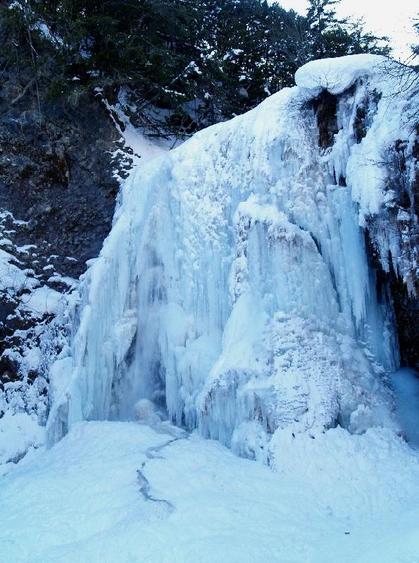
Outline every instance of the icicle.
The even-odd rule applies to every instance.
[[[340,76],[341,61],[324,84],[315,64],[299,75],[301,87],[282,90],[247,114],[200,132],[179,148],[143,167],[127,184],[118,217],[100,255],[85,280],[80,325],[73,342],[67,389],[57,393],[49,421],[50,435],[55,438],[78,418],[132,418],[139,399],[151,400],[177,424],[199,429],[204,435],[217,438],[244,455],[261,457],[271,434],[279,428],[315,432],[340,423],[357,432],[357,420],[384,423],[389,412],[389,398],[381,377],[384,370],[393,368],[397,352],[385,303],[378,303],[374,278],[367,262],[363,228],[367,216],[380,210],[384,178],[381,168],[363,157],[377,157],[390,132],[371,114],[365,139],[354,138],[356,109],[383,80],[374,75],[377,59],[353,58],[350,72]],[[337,93],[356,83],[361,75],[365,83],[345,96],[337,106],[338,131],[333,146],[326,151],[319,149],[316,117],[309,104],[323,87]],[[340,83],[333,85],[329,79],[337,73]],[[360,408],[368,417],[352,416]],[[384,110],[380,104],[374,110],[378,116]],[[403,105],[393,108],[399,118]],[[314,89],[305,88],[307,79]]]

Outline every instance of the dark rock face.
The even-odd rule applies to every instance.
[[[30,286],[44,286],[53,292],[68,293],[72,287],[65,278],[77,279],[86,269],[86,261],[97,256],[111,225],[119,182],[113,173],[117,165],[112,155],[119,135],[106,109],[97,97],[86,94],[74,108],[62,100],[44,104],[39,112],[32,96],[23,96],[18,105],[8,105],[7,90],[0,90],[0,249],[12,258],[10,264],[26,274],[28,284],[0,290],[0,391],[8,392],[7,384],[14,384],[13,390],[23,393],[23,388],[36,384],[38,393],[46,394],[46,369],[23,367],[21,359],[28,348],[42,348],[42,334],[49,330],[52,342],[50,350],[42,350],[45,357],[59,351],[60,339],[53,334],[59,329],[54,324],[54,315],[47,312],[33,315],[25,309],[25,304],[30,298]]]
[[[402,366],[413,367],[419,371],[419,300],[415,297],[409,295],[404,284],[397,277],[393,276],[390,284],[395,312]]]
[[[333,144],[334,136],[338,131],[337,118],[337,97],[331,94],[325,89],[316,99],[313,104],[313,108],[316,114],[319,134],[319,146],[325,149]]]
[[[13,111],[3,118],[0,127],[0,208],[7,209],[16,218],[28,222],[25,228],[15,235],[18,243],[35,245],[40,250],[38,270],[46,265],[44,258],[57,255],[55,264],[60,274],[77,277],[85,270],[85,261],[97,255],[104,238],[110,229],[118,183],[112,174],[113,167],[111,153],[117,134],[111,120],[99,101],[86,97],[76,109],[62,108],[58,103],[47,109],[40,123],[38,111]],[[66,260],[67,256],[76,260]]]

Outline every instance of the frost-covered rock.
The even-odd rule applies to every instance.
[[[222,441],[243,455],[268,459],[269,440],[276,431],[314,435],[339,424],[356,433],[375,425],[392,425],[391,396],[382,376],[399,364],[392,303],[385,291],[378,295],[376,274],[368,259],[365,237],[366,226],[386,212],[389,170],[380,157],[400,138],[407,139],[406,166],[410,167],[413,142],[408,114],[417,102],[410,92],[391,97],[397,78],[376,71],[377,58],[356,57],[313,64],[296,76],[300,86],[277,93],[249,113],[199,133],[181,147],[149,163],[127,181],[112,232],[85,279],[79,328],[72,343],[72,367],[65,376],[69,384],[56,394],[49,420],[49,436],[54,439],[80,419],[133,418],[136,401],[147,398],[166,410],[170,420]],[[321,149],[314,101],[321,88],[343,93],[336,101],[336,131],[331,148]],[[384,257],[390,252],[397,272],[402,272],[398,234],[389,240],[376,241]],[[329,68],[327,84],[321,76]]]
[[[37,417],[26,413],[12,413],[8,411],[4,416],[0,418],[0,465],[10,463],[16,463],[25,455],[29,448],[34,447],[39,447],[44,441],[45,429],[38,424]]]
[[[28,414],[37,418],[39,423],[45,424],[47,415],[47,374],[48,368],[59,349],[66,344],[65,327],[71,296],[69,295],[75,284],[75,280],[58,275],[51,263],[43,269],[39,268],[41,250],[34,245],[18,245],[4,235],[15,238],[23,234],[18,231],[27,227],[27,222],[15,219],[10,212],[0,211],[0,253],[0,421],[3,414],[14,415]]]

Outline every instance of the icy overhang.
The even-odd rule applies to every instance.
[[[360,78],[364,76],[369,76],[383,70],[384,65],[388,64],[388,59],[382,56],[367,54],[360,54],[336,58],[328,58],[309,62],[297,70],[295,77],[295,81],[298,86],[311,91],[315,95],[326,89],[329,92],[334,95],[338,95],[349,88]]]

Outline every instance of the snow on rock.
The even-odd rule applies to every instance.
[[[359,78],[366,78],[372,75],[376,72],[382,71],[384,66],[388,63],[388,59],[382,56],[367,54],[359,54],[335,58],[328,58],[312,61],[304,65],[297,70],[295,77],[295,81],[298,86],[318,93],[324,89],[335,95],[340,94],[351,87]]]
[[[34,245],[18,245],[4,237],[0,239],[0,290],[2,305],[0,324],[0,354],[1,374],[0,397],[0,421],[4,443],[11,439],[12,453],[0,454],[0,463],[7,461],[7,456],[16,460],[26,452],[26,431],[17,431],[16,422],[35,420],[45,426],[48,408],[47,390],[48,386],[47,375],[48,366],[56,356],[59,349],[66,344],[66,324],[68,320],[68,312],[76,295],[76,280],[59,275],[52,264],[39,268],[39,248]],[[0,233],[13,235],[21,228],[25,227],[28,223],[16,219],[9,211],[0,211]],[[7,434],[7,423],[11,426],[10,435]],[[34,433],[29,430],[29,437]]]
[[[38,447],[43,444],[44,440],[45,428],[39,425],[37,417],[23,412],[17,413],[6,412],[0,419],[0,464],[17,463],[26,453],[30,447]],[[7,466],[1,468],[2,473],[7,472]]]
[[[338,99],[334,144],[326,150],[319,148],[317,119],[312,106],[316,94],[299,87],[282,90],[246,114],[198,133],[179,148],[147,163],[128,178],[114,225],[99,258],[92,264],[83,283],[79,324],[65,373],[61,373],[47,428],[53,442],[76,422],[85,419],[133,419],[136,402],[144,398],[154,402],[176,424],[199,429],[204,436],[219,439],[241,454],[270,461],[269,443],[276,432],[318,434],[338,424],[358,434],[376,425],[394,427],[391,393],[383,376],[398,366],[398,351],[391,306],[384,296],[377,295],[375,272],[368,263],[364,229],[366,222],[384,208],[388,171],[379,155],[401,135],[408,135],[407,107],[414,105],[409,91],[395,98],[387,95],[394,85],[387,75],[374,72]],[[339,87],[343,89],[381,59],[357,57],[314,64],[314,68],[335,68],[335,76],[349,68]],[[390,242],[393,260],[398,263],[397,239]],[[320,82],[310,74],[303,86]],[[363,106],[363,120],[360,128],[358,107]],[[387,113],[395,127],[388,128]]]

